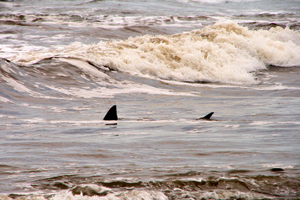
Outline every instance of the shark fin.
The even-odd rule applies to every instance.
[[[118,120],[117,113],[117,108],[115,104],[114,106],[112,106],[106,114],[104,118],[102,119],[105,120]]]
[[[205,116],[199,119],[202,119],[209,120],[214,113],[215,112],[211,112]]]

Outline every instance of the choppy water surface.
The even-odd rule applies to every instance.
[[[300,116],[299,112],[300,96],[300,36],[299,31],[300,1],[111,1],[0,1],[0,153],[0,199],[195,199],[299,199],[300,193]],[[117,105],[119,121],[103,121],[105,114],[112,105]],[[210,112],[215,112],[210,121],[198,119]]]

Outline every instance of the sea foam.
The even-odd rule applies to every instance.
[[[50,56],[69,57],[84,59],[99,65],[105,66],[111,69],[134,75],[186,82],[213,82],[247,84],[254,84],[258,82],[254,72],[264,69],[269,65],[284,66],[296,66],[300,65],[300,36],[299,32],[288,29],[277,27],[266,30],[250,30],[246,27],[241,26],[232,21],[220,21],[215,24],[204,28],[200,30],[195,30],[172,35],[159,35],[155,36],[147,35],[131,38],[124,40],[105,42],[99,42],[98,44],[88,45],[76,42],[64,47],[41,52],[31,52],[15,57],[14,61],[24,64],[29,64]]]

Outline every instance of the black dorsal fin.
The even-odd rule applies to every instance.
[[[205,116],[199,119],[202,119],[209,120],[214,113],[215,112],[211,112]]]
[[[118,120],[117,113],[117,109],[115,104],[114,106],[112,106],[106,114],[104,118],[102,119],[105,120]]]

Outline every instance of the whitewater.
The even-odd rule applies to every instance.
[[[300,2],[295,0],[282,1],[276,0],[222,0],[134,1],[60,0],[48,1],[13,0],[0,2],[0,199],[39,199],[44,200],[75,199],[154,199],[300,199],[300,79]],[[112,105],[117,105],[118,120],[110,121],[102,120]],[[210,112],[214,112],[210,120],[200,119]]]

